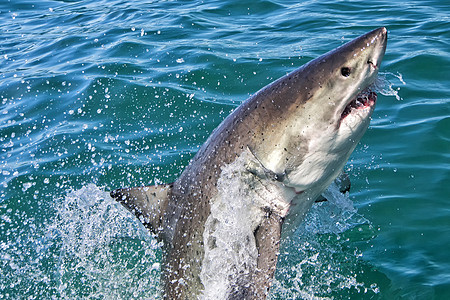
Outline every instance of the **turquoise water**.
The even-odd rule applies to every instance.
[[[123,1],[49,1],[1,0],[0,5],[0,288],[0,298],[59,299],[159,299],[160,247],[134,218],[108,197],[107,191],[119,187],[173,181],[219,122],[251,94],[280,76],[355,37],[379,26],[386,26],[389,31],[388,46],[381,70],[398,96],[380,95],[371,125],[346,167],[353,185],[349,196],[315,206],[295,236],[283,244],[271,299],[450,299],[450,83],[450,5],[445,1]]]

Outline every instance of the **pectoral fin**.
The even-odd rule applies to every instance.
[[[172,188],[171,184],[166,185],[148,186],[118,189],[113,191],[110,193],[111,197],[118,201],[130,211],[149,229],[154,233],[159,234],[162,221],[162,217],[164,214]]]
[[[344,194],[349,191],[350,191],[351,185],[350,179],[347,173],[342,172],[335,180],[336,185],[339,187],[339,191]],[[322,195],[321,195],[314,201],[317,203],[327,201],[327,199]]]
[[[256,282],[257,295],[259,295],[259,299],[264,299],[268,296],[269,292],[275,272],[280,244],[281,231],[284,218],[281,217],[274,213],[268,213],[268,214],[255,233],[256,243],[258,250],[259,257],[258,258],[258,268]]]
[[[237,277],[234,285],[227,299],[228,300],[246,299],[257,300],[265,299],[268,297],[273,278],[275,273],[280,244],[281,230],[284,219],[272,211],[268,211],[260,225],[256,230],[254,234],[255,236],[256,246],[258,250],[257,268],[251,272]]]

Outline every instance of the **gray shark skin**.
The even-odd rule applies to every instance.
[[[176,181],[166,185],[119,189],[111,192],[111,196],[120,202],[137,216],[139,220],[164,242],[164,257],[162,274],[163,294],[164,299],[265,299],[269,292],[276,265],[280,241],[297,227],[308,210],[326,188],[337,178],[355,147],[367,129],[376,101],[376,94],[371,90],[386,49],[387,30],[382,26],[319,57],[268,85],[249,98],[230,114],[214,131]],[[348,185],[346,176],[339,179]]]

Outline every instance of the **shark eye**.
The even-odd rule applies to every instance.
[[[344,77],[348,77],[350,75],[351,71],[352,70],[348,67],[342,67],[341,69],[341,73]]]

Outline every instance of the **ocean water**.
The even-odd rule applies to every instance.
[[[315,205],[295,235],[283,242],[271,299],[450,299],[450,4],[446,1],[290,1],[276,0],[254,1],[130,1],[116,0],[56,1],[0,0],[0,299],[160,299],[159,277],[161,252],[159,243],[129,213],[108,196],[108,191],[117,187],[166,183],[174,181],[214,128],[247,97],[272,81],[320,55],[376,27],[388,27],[388,45],[381,72],[392,92],[379,96],[370,127],[345,168],[353,183],[350,195],[343,196],[329,190],[329,201]]]

